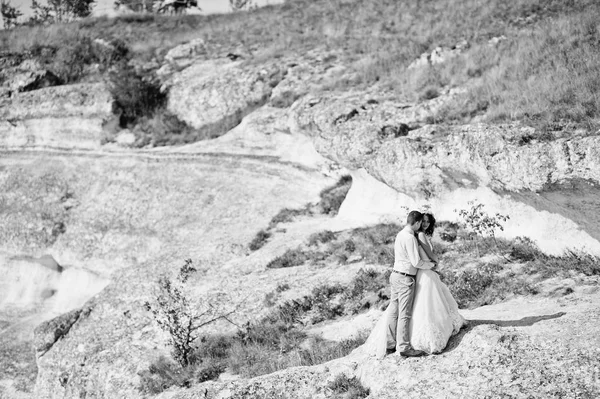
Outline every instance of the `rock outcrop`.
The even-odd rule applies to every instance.
[[[42,356],[51,349],[54,344],[60,339],[66,336],[73,325],[81,318],[87,317],[93,308],[89,307],[85,307],[87,308],[74,310],[42,323],[35,328],[34,333],[34,348],[38,357]]]
[[[295,120],[294,129],[310,135],[321,154],[352,170],[364,169],[369,175],[420,203],[433,205],[433,211],[444,217],[449,217],[448,207],[467,206],[468,201],[478,201],[492,205],[491,212],[499,211],[512,217],[508,231],[523,235],[522,227],[544,214],[549,230],[536,227],[533,238],[542,243],[543,249],[555,253],[571,247],[583,249],[600,255],[600,219],[594,210],[600,208],[600,135],[577,135],[549,140],[539,135],[534,129],[517,125],[469,125],[453,127],[428,126],[420,111],[421,105],[408,105],[366,94],[344,94],[338,93],[319,97],[309,96],[294,105]],[[404,136],[386,134],[386,127],[404,125],[418,127]],[[564,234],[555,234],[556,229],[564,229],[577,236],[576,240],[564,240]],[[414,201],[401,205],[413,207]],[[523,207],[530,209],[529,217]],[[442,97],[431,101],[445,101]],[[524,228],[528,233],[534,229]]]
[[[264,270],[268,261],[305,241],[312,233],[401,220],[410,208],[429,207],[439,219],[456,220],[456,209],[469,207],[470,201],[482,202],[490,213],[498,212],[511,216],[502,235],[531,237],[549,254],[573,247],[600,255],[600,136],[580,134],[552,138],[517,124],[448,126],[431,125],[437,112],[464,92],[461,88],[442,90],[438,97],[417,104],[404,102],[376,87],[363,92],[312,93],[353,77],[332,52],[311,52],[295,61],[288,59],[255,65],[229,59],[205,60],[205,43],[199,40],[167,53],[168,110],[212,140],[174,148],[100,151],[105,121],[112,118],[112,96],[101,83],[51,87],[2,98],[0,113],[0,146],[11,150],[0,162],[0,202],[7,204],[0,223],[0,250],[12,253],[51,254],[62,263],[78,265],[99,281],[83,308],[63,307],[68,313],[42,324],[36,331],[35,346],[39,356],[35,398],[74,397],[140,397],[140,375],[161,354],[168,353],[167,341],[142,307],[152,294],[154,281],[189,257],[200,265],[193,298],[217,298],[227,304],[246,297],[240,308],[246,320],[264,312],[263,298],[281,282],[301,290],[328,281],[349,280],[364,263],[288,270]],[[453,397],[482,397],[487,383],[499,389],[492,372],[499,357],[509,353],[506,342],[530,339],[505,328],[521,327],[520,321],[490,319],[492,313],[470,314],[478,322],[453,340],[448,351],[440,356],[405,361],[393,356],[379,362],[358,350],[346,358],[318,366],[296,368],[248,380],[207,382],[188,390],[172,389],[161,398],[249,398],[253,397],[330,398],[329,382],[341,373],[359,377],[377,398],[432,396],[448,386]],[[312,220],[286,226],[260,250],[250,254],[246,244],[283,208],[297,209],[317,200],[320,191],[339,178],[340,167],[350,169],[354,182],[336,219]],[[568,321],[590,331],[595,312],[569,305]],[[53,263],[41,271],[62,278],[82,269],[65,268]],[[560,316],[547,319],[549,328],[564,328]],[[556,295],[570,295],[575,288],[558,286]],[[510,366],[502,369],[502,383],[512,378]],[[131,133],[123,133],[122,144],[132,143]],[[530,333],[545,338],[556,336],[538,331]],[[38,153],[13,151],[35,147]],[[455,374],[443,371],[459,365]],[[561,306],[558,301],[544,311]],[[45,154],[39,147],[52,147]]]
[[[241,62],[232,62],[228,60],[210,60],[197,63],[185,69],[171,78],[169,89],[168,110],[191,126],[200,131],[202,136],[208,138],[218,137],[239,124],[246,115],[266,103],[269,99],[273,89],[281,79],[281,72],[277,66],[251,67],[242,67]]]
[[[75,85],[49,87],[37,90],[15,94],[9,98],[0,99],[0,146],[11,148],[45,147],[90,149],[100,147],[103,136],[103,124],[114,117],[112,113],[113,100],[111,95],[103,84],[79,84]]]

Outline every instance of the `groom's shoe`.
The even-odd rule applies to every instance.
[[[417,357],[424,356],[426,353],[422,351],[413,349],[412,347],[401,352],[400,353],[401,356],[406,357]]]

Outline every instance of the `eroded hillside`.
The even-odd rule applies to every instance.
[[[3,56],[0,102],[0,269],[0,346],[5,370],[0,372],[0,394],[16,398],[91,397],[143,397],[158,393],[165,398],[335,397],[339,375],[358,379],[375,398],[460,396],[465,397],[596,397],[599,391],[597,341],[600,234],[598,224],[600,156],[597,129],[598,8],[593,2],[457,2],[288,1],[282,5],[229,16],[165,18],[136,16],[73,23],[87,36],[75,46],[69,29],[44,28],[47,34],[14,40],[20,29],[1,35],[11,53]],[[442,223],[435,239],[445,265],[440,271],[471,323],[441,355],[408,361],[393,355],[381,361],[369,357],[360,346],[386,303],[386,279],[392,259],[391,242],[408,209],[430,209]],[[196,351],[209,359],[183,370],[163,359],[170,357],[169,337],[157,327],[144,304],[155,296],[158,277],[174,273],[188,257],[199,268],[190,281],[190,300],[233,310],[231,319],[207,326]],[[458,212],[479,204],[488,212],[509,217],[491,239],[470,235]],[[65,54],[86,55],[80,68],[64,69]],[[67,49],[58,58],[58,35],[63,33]],[[159,38],[178,25],[173,36]]]

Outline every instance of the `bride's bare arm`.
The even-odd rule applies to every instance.
[[[417,240],[419,244],[423,249],[429,258],[431,260],[437,263],[438,261],[437,257],[433,254],[432,248],[429,245],[425,237],[424,238],[424,233],[420,232],[418,235]]]

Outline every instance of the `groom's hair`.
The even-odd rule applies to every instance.
[[[423,218],[423,214],[418,211],[410,211],[407,217],[407,223],[408,225],[412,225],[422,220]]]

